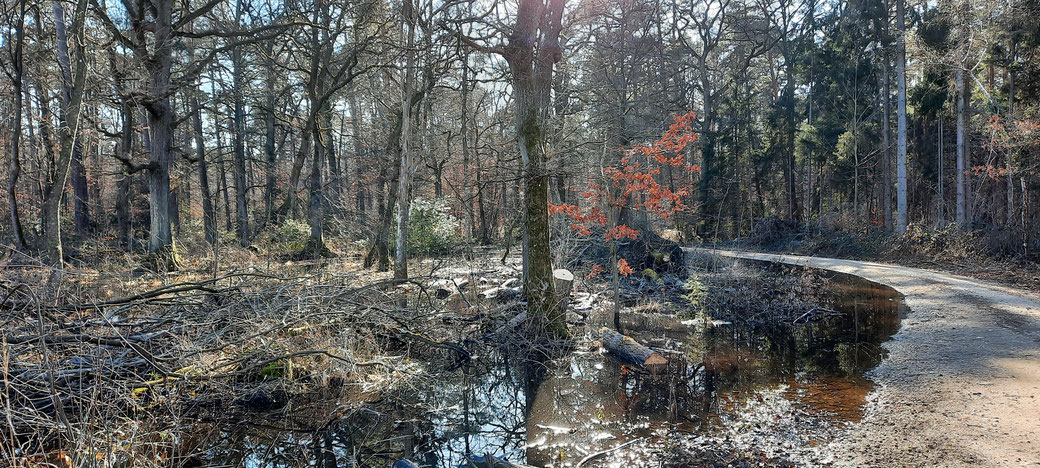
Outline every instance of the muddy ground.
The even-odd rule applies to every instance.
[[[980,280],[913,268],[847,260],[724,251],[716,252],[724,256],[804,265],[856,275],[891,286],[902,294],[910,310],[899,331],[885,346],[890,356],[867,375],[878,385],[870,396],[863,422],[849,427],[847,436],[838,438],[825,449],[833,453],[839,466],[1040,466],[1040,296],[1020,290],[988,284]]]

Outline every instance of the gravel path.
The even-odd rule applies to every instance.
[[[715,251],[722,256],[787,263],[853,274],[891,287],[902,293],[910,310],[899,331],[885,346],[891,354],[868,376],[878,384],[871,396],[864,421],[849,428],[849,434],[830,445],[841,466],[1040,466],[1040,298],[1032,293],[990,284],[970,278],[914,268],[850,260],[728,251]]]

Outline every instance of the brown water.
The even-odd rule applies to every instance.
[[[590,454],[634,442],[597,460],[598,466],[639,465],[687,437],[710,445],[715,437],[776,452],[803,450],[831,436],[834,428],[859,420],[873,383],[864,375],[885,357],[881,344],[897,332],[901,311],[899,294],[889,288],[848,275],[826,274],[833,294],[828,306],[842,314],[809,324],[736,325],[702,318],[683,319],[660,314],[625,314],[625,333],[664,351],[673,364],[667,374],[654,377],[628,370],[596,351],[582,349],[552,362],[506,359],[499,352],[477,357],[464,369],[441,373],[421,387],[404,390],[381,403],[383,410],[348,414],[339,421],[315,432],[257,430],[255,423],[221,430],[223,442],[202,457],[248,467],[299,466],[304,459],[312,466],[385,466],[406,455],[422,466],[458,467],[472,456],[488,455],[537,466],[572,466]]]

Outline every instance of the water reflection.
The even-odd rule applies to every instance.
[[[460,370],[442,373],[427,385],[403,392],[381,411],[353,413],[324,428],[310,432],[239,430],[225,431],[224,445],[208,451],[208,459],[230,461],[229,466],[271,467],[300,466],[289,460],[308,460],[309,466],[385,466],[404,456],[423,466],[464,467],[471,456],[491,455],[514,462],[538,466],[572,466],[587,456],[634,440],[640,441],[605,458],[640,460],[662,443],[668,434],[767,431],[782,440],[814,440],[818,427],[858,421],[872,384],[864,375],[885,357],[881,344],[897,332],[901,305],[896,291],[846,274],[827,274],[832,292],[823,300],[825,306],[841,313],[805,324],[767,323],[733,324],[702,318],[684,320],[663,314],[624,314],[626,333],[665,352],[671,363],[668,374],[651,376],[631,371],[593,351],[576,351],[552,362],[530,356],[508,359],[500,352],[488,352]],[[591,319],[589,328],[597,329],[601,323]]]

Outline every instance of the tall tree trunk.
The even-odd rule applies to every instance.
[[[324,256],[328,252],[323,239],[323,180],[322,173],[326,148],[323,140],[325,136],[320,129],[314,128],[314,135],[315,141],[313,147],[314,151],[312,162],[309,184],[308,213],[308,222],[311,230],[309,240],[305,252],[307,257],[313,257]]]
[[[82,108],[86,73],[86,51],[84,51],[86,0],[77,0],[73,23],[73,32],[77,37],[76,43],[77,47],[75,70],[63,75],[63,88],[68,89],[63,94],[63,106],[60,135],[61,141],[61,150],[54,167],[54,173],[45,202],[44,214],[45,248],[48,259],[52,264],[61,265],[63,259],[60,226],[60,206],[65,184],[75,152]],[[59,1],[54,1],[55,24],[58,46],[58,57],[63,69],[71,70],[67,36],[64,18],[64,9]]]
[[[394,112],[393,123],[391,130],[389,141],[391,168],[383,170],[380,176],[379,187],[379,223],[373,237],[370,250],[366,257],[365,266],[368,267],[375,264],[378,271],[389,271],[389,235],[396,203],[398,180],[401,160],[400,156],[401,144],[402,121],[400,113]],[[390,181],[387,180],[386,174],[390,174]]]
[[[702,95],[702,102],[701,125],[699,138],[701,146],[701,177],[699,183],[699,189],[701,198],[703,223],[701,230],[708,238],[717,238],[717,202],[714,197],[713,184],[718,174],[715,158],[716,150],[716,140],[713,127],[714,123],[714,108],[711,79],[707,71],[707,57],[700,57],[699,61]],[[626,222],[623,216],[617,221],[622,224]]]
[[[963,225],[967,219],[965,172],[967,168],[967,160],[966,113],[967,101],[965,88],[963,63],[960,63],[956,71],[956,75],[957,111],[956,165],[957,169],[956,180],[956,222]]]
[[[276,218],[287,216],[292,216],[296,205],[298,196],[297,191],[303,168],[305,164],[307,156],[312,153],[312,141],[314,129],[316,125],[315,114],[317,113],[308,108],[307,116],[300,132],[301,140],[299,148],[294,156],[293,164],[290,171],[290,178],[287,185],[287,189],[286,200],[276,212]],[[309,105],[314,106],[313,102]]]
[[[800,220],[802,211],[799,204],[796,185],[795,169],[796,165],[795,158],[795,97],[794,74],[794,63],[786,64],[788,85],[784,89],[786,114],[784,134],[785,138],[783,171],[785,180],[785,190],[787,195],[788,217],[793,220]]]
[[[130,226],[131,220],[130,203],[133,173],[129,167],[125,167],[122,175],[117,184],[117,191],[115,207],[120,242],[124,245],[131,246],[132,236]],[[122,131],[117,150],[121,160],[129,161],[133,154],[134,142],[134,127],[133,110],[125,99],[121,98]]]
[[[73,188],[74,204],[74,230],[77,237],[84,238],[88,233],[90,224],[88,198],[88,191],[83,156],[83,151],[79,128],[75,128],[71,143],[72,148],[71,171],[70,177]],[[61,118],[66,119],[72,99],[73,87],[73,79],[64,21],[64,10],[58,1],[54,1],[54,10],[57,39],[58,61],[62,82],[62,107]],[[82,108],[76,112],[82,113]],[[81,46],[77,41],[77,48]]]
[[[219,160],[219,171],[221,176],[220,181],[220,187],[224,208],[225,230],[229,232],[234,230],[233,221],[233,217],[231,208],[229,183],[227,177],[227,173],[223,151],[218,151],[220,156]],[[219,130],[219,125],[215,125],[216,129],[216,140],[218,143],[218,148],[222,148],[222,143]]]
[[[412,114],[411,115],[415,60],[414,41],[415,43],[413,7],[411,0],[404,0],[402,8],[402,16],[403,20],[402,33],[405,39],[406,60],[404,74],[402,81],[401,108],[401,117],[402,127],[401,131],[400,162],[397,190],[398,194],[396,242],[394,260],[394,279],[399,280],[404,280],[408,278],[407,265],[408,254],[407,247],[410,201],[411,176],[414,171],[411,143]]]
[[[524,284],[531,317],[548,332],[554,335],[567,335],[567,331],[562,312],[557,306],[549,241],[550,226],[548,212],[548,183],[546,143],[544,125],[554,65],[562,56],[559,39],[564,0],[549,0],[545,5],[539,0],[521,0],[518,6],[515,22],[504,52],[505,57],[510,66],[515,95],[518,145],[523,166],[524,192],[525,259]]]
[[[475,229],[475,216],[473,204],[473,200],[470,195],[472,184],[470,170],[471,163],[469,141],[469,101],[470,85],[469,72],[470,66],[468,49],[463,52],[462,60],[461,89],[461,111],[460,134],[462,158],[461,176],[462,180],[459,188],[460,196],[467,218],[467,222],[464,229],[466,241],[471,243]]]
[[[265,172],[266,178],[264,196],[265,222],[269,224],[272,220],[274,206],[274,197],[276,189],[276,166],[277,158],[276,143],[275,108],[276,104],[275,87],[276,74],[274,66],[275,62],[273,41],[268,41],[265,47],[265,51],[267,58],[266,62],[265,99],[265,112],[264,116],[265,132],[264,148],[265,152]]]
[[[134,154],[135,136],[135,123],[134,114],[135,110],[127,98],[122,85],[123,75],[117,61],[115,51],[109,50],[109,65],[113,78],[113,84],[119,100],[120,107],[121,127],[120,138],[116,146],[116,159],[122,162],[122,173],[117,183],[115,206],[119,244],[132,248],[131,216],[130,205],[134,167],[130,162]]]
[[[337,153],[337,140],[333,134],[333,120],[334,112],[330,107],[330,111],[324,114],[322,127],[324,136],[323,142],[325,146],[325,157],[330,175],[326,188],[327,194],[324,198],[324,209],[326,213],[331,213],[334,217],[340,207],[340,196],[341,184],[343,180],[341,165],[341,159]]]
[[[937,211],[938,225],[942,227],[945,223],[945,200],[943,176],[945,171],[944,166],[944,136],[943,115],[940,113],[938,117],[937,155],[937,172],[936,181],[938,190],[938,206]]]
[[[366,182],[364,179],[364,146],[361,138],[361,118],[360,109],[356,101],[355,90],[348,94],[348,108],[350,113],[352,137],[355,161],[355,183],[357,186],[357,197],[356,201],[357,205],[359,226],[367,226],[366,209]]]
[[[70,182],[73,188],[74,206],[74,229],[76,236],[81,239],[86,237],[89,233],[91,224],[89,210],[89,194],[83,152],[83,145],[81,139],[77,137],[73,149],[73,158],[71,164]]]
[[[242,92],[245,85],[243,77],[244,71],[244,66],[242,54],[242,46],[235,46],[232,51],[232,66],[233,126],[232,132],[234,148],[234,178],[236,197],[236,207],[237,233],[241,247],[246,247],[250,245],[250,234],[247,200],[248,191],[245,156],[244,125],[245,116]],[[237,0],[235,11],[235,20],[236,26],[241,23],[243,0]]]
[[[320,65],[324,63],[330,63],[332,58],[332,46],[325,41],[320,28],[315,27],[311,29],[310,42],[311,54],[309,75],[306,82],[306,94],[309,104],[306,128],[310,133],[304,135],[304,146],[301,150],[301,155],[313,145],[313,155],[309,186],[309,193],[307,217],[311,232],[308,242],[300,256],[310,258],[331,256],[332,252],[325,245],[323,236],[324,200],[323,174],[326,152],[330,144],[331,128],[322,128],[319,122],[324,122],[327,115],[333,111],[329,98],[326,92],[333,83],[328,83],[323,70]],[[315,24],[328,20],[328,4],[318,0],[315,11]],[[308,141],[309,136],[313,141]]]
[[[193,137],[196,154],[197,164],[201,195],[201,201],[203,209],[204,233],[205,239],[211,246],[216,244],[218,237],[215,214],[212,198],[212,192],[210,188],[203,127],[201,115],[201,107],[199,103],[197,90],[189,90],[192,119]],[[194,62],[194,50],[189,41],[188,52],[188,62]]]
[[[146,106],[151,144],[148,159],[150,165],[149,174],[150,225],[149,252],[153,257],[154,266],[160,269],[176,269],[179,263],[175,250],[170,213],[171,194],[170,185],[170,173],[172,164],[173,110],[170,101],[173,39],[172,32],[173,0],[158,0],[154,3],[155,9],[154,40],[155,48],[146,64],[148,72],[147,94],[155,99]]]
[[[20,143],[22,132],[23,92],[23,55],[25,4],[27,0],[20,0],[18,18],[15,27],[15,46],[12,58],[13,75],[12,73],[14,105],[12,110],[11,147],[9,177],[7,191],[13,239],[16,247],[24,250],[27,246],[20,217],[17,195],[17,186],[21,171],[21,164]]]
[[[1015,76],[1013,68],[1016,59],[1017,45],[1017,41],[1011,40],[1009,46],[1008,66],[1005,67],[1007,77],[1008,93],[1008,114],[1007,123],[1010,125],[1015,125]],[[1010,227],[1014,225],[1015,217],[1014,177],[1013,174],[1013,151],[1008,151],[1006,157],[1006,179],[1005,179],[1007,195],[1006,225]]]
[[[250,243],[250,231],[248,219],[248,210],[247,199],[248,187],[246,179],[245,149],[244,138],[244,110],[237,83],[233,91],[234,99],[232,114],[233,164],[233,181],[235,189],[235,205],[236,233],[241,246],[246,248]],[[234,82],[241,71],[236,70]]]
[[[889,50],[886,46],[883,56],[882,70],[883,74],[882,97],[883,102],[882,123],[883,148],[882,159],[882,207],[885,230],[891,232],[893,228],[892,195],[892,157],[890,137],[891,133],[891,92],[889,66],[890,62],[890,55]],[[886,1],[884,24],[883,29],[887,32],[888,26],[887,5]]]
[[[908,220],[907,181],[907,153],[906,78],[905,68],[906,62],[905,39],[906,34],[905,23],[904,0],[896,0],[897,49],[896,54],[897,94],[897,209],[896,232],[901,234],[906,232]]]
[[[1023,245],[1025,250],[1029,250],[1031,248],[1032,238],[1035,234],[1031,231],[1031,225],[1029,215],[1029,210],[1030,206],[1029,201],[1029,194],[1026,176],[1024,174],[1019,177],[1020,182],[1021,204],[1020,202],[1021,221],[1022,231],[1024,235]]]

